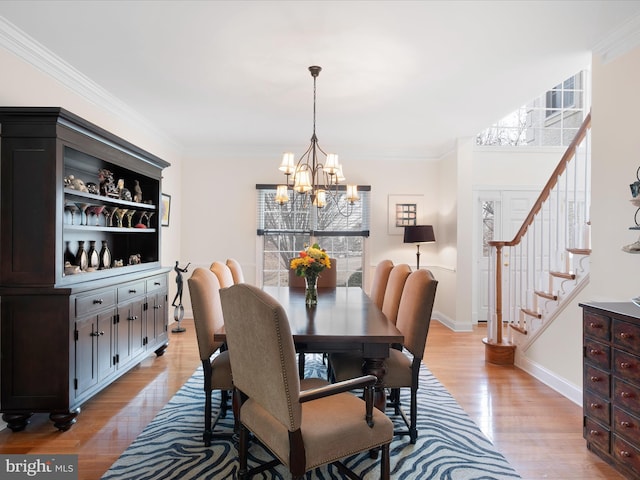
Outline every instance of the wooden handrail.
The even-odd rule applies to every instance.
[[[554,170],[528,215],[523,222],[520,228],[511,241],[489,241],[487,245],[494,246],[513,246],[518,245],[537,215],[541,210],[544,203],[555,186],[559,178],[564,172],[569,161],[574,157],[577,147],[585,137],[591,124],[591,113],[589,112],[578,131],[575,137],[563,155],[559,163]]]

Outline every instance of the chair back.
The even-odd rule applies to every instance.
[[[438,282],[429,270],[422,269],[412,272],[406,279],[398,312],[396,327],[404,334],[404,346],[415,358],[420,360],[423,358],[435,297]]]
[[[220,286],[218,279],[213,273],[205,268],[196,268],[188,280],[188,284],[199,351],[201,360],[208,360],[211,356],[218,348],[221,342],[216,342],[214,332],[224,326],[224,321],[219,292]]]
[[[301,425],[302,409],[299,401],[300,387],[294,342],[285,310],[273,297],[255,286],[244,283],[220,291],[225,323],[226,338],[229,351],[234,386],[283,424],[290,431],[296,431]]]
[[[395,326],[397,319],[399,306],[404,286],[407,279],[411,272],[411,269],[408,264],[400,264],[393,267],[390,273],[385,291],[382,308],[383,312],[389,321],[391,321]]]
[[[382,309],[385,293],[390,273],[394,266],[391,260],[386,259],[382,261],[376,266],[369,296],[376,305],[381,309]]]
[[[335,288],[337,285],[337,262],[335,258],[330,258],[331,268],[325,268],[318,278],[317,285],[318,288]],[[288,275],[289,279],[289,287],[305,288],[305,281],[304,277],[296,276],[295,270],[289,269]]]
[[[210,266],[210,270],[216,275],[218,279],[220,284],[220,288],[226,288],[232,286],[234,283],[233,275],[230,268],[224,263],[218,261],[214,261]]]
[[[243,273],[242,268],[239,262],[236,259],[230,258],[226,260],[226,264],[231,271],[233,279],[234,284],[241,283],[245,282]]]

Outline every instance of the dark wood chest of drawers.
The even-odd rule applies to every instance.
[[[630,302],[620,303],[590,303],[580,304],[583,310],[583,435],[587,443],[587,447],[630,478],[640,478],[640,307]]]

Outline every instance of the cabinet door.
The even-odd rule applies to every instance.
[[[113,361],[114,353],[113,325],[114,311],[107,311],[97,315],[97,330],[93,333],[97,343],[97,372],[99,381],[110,375],[115,369],[115,365]]]
[[[81,320],[76,321],[75,350],[75,374],[76,396],[97,383],[97,373],[94,358],[96,354],[97,343],[94,334],[97,330],[97,316],[92,316]]]
[[[116,362],[119,367],[124,365],[140,353],[144,348],[144,298],[139,298],[138,300],[132,301],[118,307],[116,346]]]
[[[161,344],[166,343],[168,339],[167,292],[165,291],[159,291],[148,296],[147,325],[147,344],[154,348]]]

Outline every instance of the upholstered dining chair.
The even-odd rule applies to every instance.
[[[234,284],[234,280],[232,272],[230,268],[226,264],[219,261],[215,261],[210,265],[210,270],[215,274],[218,279],[220,284],[220,288],[224,288],[229,287]]]
[[[399,306],[405,283],[411,272],[411,267],[407,264],[400,264],[394,266],[390,272],[384,295],[382,306],[382,311],[388,319],[394,324],[396,324]]]
[[[337,262],[335,258],[330,258],[331,268],[324,269],[318,278],[317,285],[318,288],[335,288],[337,285]],[[304,277],[296,276],[295,270],[289,269],[288,280],[289,278],[289,287],[304,288],[305,286],[305,281]]]
[[[409,435],[411,444],[415,444],[417,439],[417,394],[419,386],[419,372],[425,349],[436,291],[438,282],[429,270],[421,269],[411,273],[405,282],[399,307],[396,326],[402,333],[404,337],[403,350],[390,349],[390,355],[385,361],[386,372],[383,381],[384,387],[392,390],[386,407],[392,407],[395,414],[401,416],[407,428],[406,430],[396,430],[394,435]],[[338,382],[361,375],[363,359],[348,355],[341,355],[335,354],[330,356],[333,378]],[[410,388],[410,416],[408,419],[400,405],[400,388]]]
[[[235,258],[230,258],[226,260],[226,264],[231,271],[233,279],[234,284],[239,283],[243,283],[245,282],[243,273],[242,268],[240,264]]]
[[[383,260],[376,266],[369,296],[374,303],[381,309],[382,309],[386,289],[390,273],[394,266],[392,261],[388,259]]]
[[[302,391],[295,359],[295,348],[286,312],[272,296],[250,284],[237,284],[220,292],[235,388],[240,400],[239,415],[239,478],[243,479],[281,463],[289,469],[293,479],[302,479],[307,471],[326,464],[336,464],[340,474],[349,470],[339,461],[344,457],[381,448],[381,479],[389,479],[389,445],[393,436],[393,424],[387,416],[373,407],[372,390],[376,378],[370,375],[331,385],[317,378],[315,388]],[[249,432],[275,456],[276,460],[248,471],[248,446]],[[365,388],[366,402],[348,392],[354,388]]]
[[[203,437],[205,446],[210,446],[212,437],[228,437],[234,432],[218,432],[214,433],[213,429],[219,418],[225,418],[230,398],[229,393],[233,391],[233,384],[228,352],[224,347],[223,342],[216,340],[215,331],[221,328],[224,324],[219,292],[220,286],[218,279],[211,271],[204,268],[196,268],[188,280],[188,284],[192,307],[199,352],[202,363],[204,374],[205,405],[204,409],[205,423]],[[212,424],[212,390],[220,390],[222,398],[218,414]],[[221,350],[217,355],[213,356],[217,350]]]

